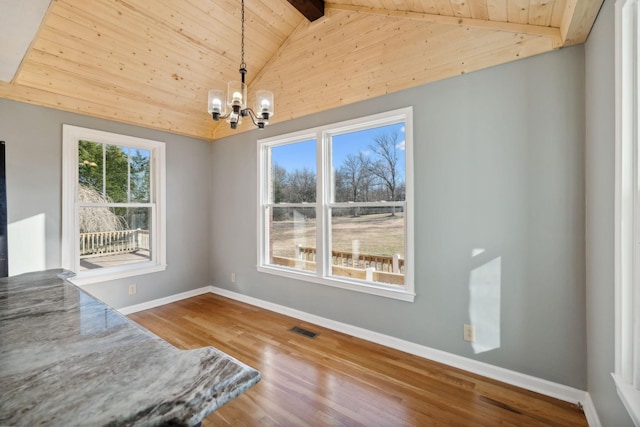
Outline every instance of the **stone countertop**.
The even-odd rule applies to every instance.
[[[247,390],[260,380],[260,373],[213,347],[190,350],[179,350],[64,279],[64,270],[51,270],[31,273],[0,280],[0,425],[195,425],[218,408]]]

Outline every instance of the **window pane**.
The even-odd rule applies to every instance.
[[[129,166],[128,153],[128,148],[111,145],[105,145],[106,169],[105,167],[107,201],[115,203],[128,203]]]
[[[315,140],[270,147],[271,157],[270,173],[271,179],[269,191],[269,198],[272,203],[295,203],[308,202],[312,203],[316,201],[316,179],[317,175],[316,156],[316,144]]]
[[[78,199],[82,202],[103,202],[103,145],[96,143],[80,139],[78,149]]]
[[[316,270],[315,256],[316,250],[316,215],[315,208],[290,208],[272,207],[269,226],[269,255],[269,263],[271,264],[312,271]]]
[[[404,286],[405,215],[402,207],[386,207],[361,207],[332,209],[331,229],[332,257],[331,267],[332,275],[376,282]]]
[[[89,141],[79,141],[78,159],[79,163],[79,202],[92,202],[127,203],[131,202],[146,203],[151,202],[150,191],[150,150],[140,149],[97,143]]]
[[[150,230],[152,214],[151,208],[117,208],[95,207],[81,207],[80,212],[80,270],[103,268],[147,261],[151,261],[151,241]]]
[[[150,193],[150,172],[150,151],[141,149],[130,149],[129,153],[130,167],[130,202],[134,202],[147,203],[151,202]]]
[[[404,124],[400,123],[335,135],[331,138],[331,156],[333,179],[333,201],[338,202],[405,201],[405,131]]]

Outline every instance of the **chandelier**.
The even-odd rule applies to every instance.
[[[256,91],[255,102],[255,111],[247,106],[247,90],[245,82],[245,78],[247,71],[244,56],[245,18],[244,0],[242,0],[241,29],[241,61],[239,71],[241,77],[241,81],[228,81],[226,95],[223,83],[208,91],[208,111],[212,116],[213,120],[218,121],[221,119],[226,119],[232,129],[236,129],[241,122],[243,117],[250,117],[255,126],[261,129],[265,127],[274,113],[274,99],[272,91],[262,90]],[[226,108],[229,107],[228,113]]]

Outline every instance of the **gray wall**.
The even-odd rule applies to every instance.
[[[31,251],[34,260],[24,260],[37,268],[59,268],[61,264],[60,248],[61,236],[61,207],[62,123],[167,142],[167,271],[103,283],[88,285],[83,288],[112,305],[119,308],[209,285],[209,251],[210,163],[210,143],[171,134],[16,102],[0,98],[0,140],[6,140],[7,167],[8,219],[10,230],[13,226],[44,218],[44,235],[9,234],[9,239],[16,244],[29,239],[40,240],[27,243],[33,247],[43,246],[43,252]],[[132,283],[137,284],[137,294],[129,297],[127,286]]]
[[[604,426],[632,426],[632,422],[618,398],[611,375],[614,370],[614,223],[615,123],[614,8],[614,1],[606,0],[585,46],[586,120],[586,257],[588,364],[588,390]]]
[[[254,297],[577,388],[587,389],[586,371],[584,209],[584,48],[577,46],[295,120],[216,141],[212,146],[212,222],[211,277],[214,285]],[[256,139],[407,106],[414,106],[414,122],[416,301],[408,303],[261,273],[256,271]],[[470,303],[470,273],[495,259],[500,258],[500,303],[499,318],[500,347],[476,355],[470,344],[462,340],[462,325],[469,322]],[[482,256],[471,257],[474,248],[486,249]],[[237,284],[230,284],[231,272],[237,273]]]

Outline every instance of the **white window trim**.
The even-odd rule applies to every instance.
[[[409,302],[413,302],[415,297],[414,274],[415,256],[414,252],[413,179],[413,111],[412,106],[396,110],[369,116],[259,140],[257,141],[258,155],[258,236],[257,271],[305,281]],[[323,142],[318,145],[317,157],[318,165],[317,171],[318,199],[315,205],[316,214],[326,230],[328,220],[327,209],[327,201],[320,198],[321,193],[326,197],[328,193],[320,188],[330,185],[330,175],[324,168],[329,164],[326,160],[322,166],[322,158],[329,155],[322,150],[327,146],[326,139],[337,132],[343,132],[352,129],[361,130],[364,125],[372,128],[389,123],[394,120],[405,122],[405,136],[406,140],[405,153],[406,159],[405,244],[406,248],[405,273],[405,287],[399,290],[397,286],[388,286],[350,280],[326,275],[326,255],[317,259],[318,265],[317,272],[305,272],[264,263],[267,255],[266,242],[267,225],[263,207],[268,201],[268,189],[261,182],[269,172],[269,146],[313,139]],[[327,246],[326,237],[322,235],[322,227],[318,227],[317,247],[324,253]]]
[[[162,142],[63,124],[63,169],[62,214],[62,242],[61,247],[62,267],[77,274],[71,280],[74,284],[83,285],[156,272],[166,270],[166,151],[165,144]],[[81,139],[99,143],[147,149],[151,152],[152,172],[152,187],[154,201],[153,216],[154,220],[151,225],[152,241],[152,260],[144,262],[100,269],[79,271],[79,231],[78,227],[79,213],[77,197],[78,169],[78,143]]]
[[[637,8],[640,7],[638,0],[617,0],[615,5],[616,101],[615,214],[615,371],[612,375],[616,384],[618,394],[636,426],[640,426],[640,239],[640,189],[638,185],[639,171],[638,158],[640,146],[638,139],[638,120],[640,113],[640,82],[638,78],[638,51],[640,43],[640,25]]]

